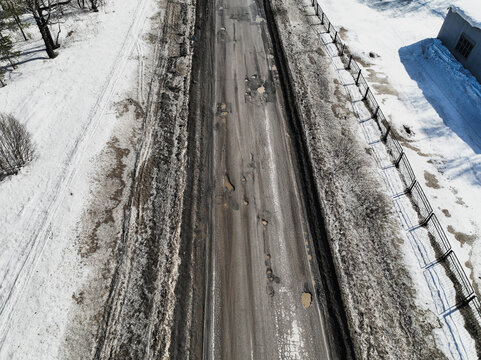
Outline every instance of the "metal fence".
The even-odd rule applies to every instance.
[[[419,182],[416,180],[411,190],[407,193],[410,199],[412,204],[418,215],[419,225],[425,225],[433,215],[433,210]]]
[[[462,310],[466,313],[465,320],[466,325],[470,331],[472,338],[481,338],[481,303],[478,298],[473,298]]]
[[[469,299],[473,296],[474,290],[461,265],[458,258],[453,251],[450,251],[448,255],[443,258],[442,262],[444,262],[448,271],[448,274],[451,278],[456,289],[456,305],[452,308],[457,308],[463,305]]]
[[[406,155],[377,101],[362,73],[362,70],[356,61],[353,55],[339,37],[337,30],[319,5],[316,0],[312,0],[312,5],[315,9],[316,14],[325,28],[336,48],[345,70],[349,71],[361,94],[361,99],[369,110],[380,131],[380,138],[385,145],[391,160],[398,170],[404,187],[404,192],[409,198],[418,215],[419,225],[416,226],[426,228],[432,250],[432,257],[423,259],[426,271],[435,264],[443,266],[456,291],[456,297],[455,308],[468,305],[475,316],[472,320],[476,322],[476,329],[481,329],[481,306],[479,301],[474,295],[473,288],[456,255],[452,250],[446,235],[437,218],[420,184],[416,179],[414,173]]]
[[[386,144],[388,152],[391,158],[391,161],[397,166],[399,163],[403,154],[404,153],[402,148],[398,141],[392,136],[391,132],[389,132],[386,137],[382,138],[383,142]]]
[[[424,226],[428,233],[428,238],[431,246],[433,250],[433,254],[432,258],[426,258],[424,267],[427,267],[445,258],[451,250],[451,246],[435,214],[425,223]]]
[[[404,192],[410,192],[412,189],[415,183],[416,179],[414,173],[406,155],[402,152],[399,160],[396,166],[400,174],[401,179],[404,185]]]

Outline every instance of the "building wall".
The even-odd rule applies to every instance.
[[[454,12],[450,9],[447,15],[440,31],[438,37],[442,42],[451,52],[461,64],[471,72],[481,84],[481,31],[479,28],[471,26],[469,22],[462,18],[458,13]],[[455,48],[461,35],[463,32],[473,41],[475,42],[475,45],[467,59],[460,55]]]

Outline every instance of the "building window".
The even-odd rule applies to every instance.
[[[475,45],[472,41],[468,39],[466,35],[463,33],[460,38],[455,48],[463,57],[467,59]]]

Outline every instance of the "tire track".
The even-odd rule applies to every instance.
[[[159,57],[154,74],[148,101],[144,134],[135,167],[135,172],[129,203],[124,214],[123,230],[117,253],[116,265],[97,338],[97,344],[92,355],[96,359],[166,358],[171,342],[171,327],[175,297],[174,292],[177,279],[178,255],[181,223],[180,217],[183,207],[182,196],[185,184],[187,106],[190,78],[192,19],[196,14],[191,2],[168,1],[162,35],[159,42]]]

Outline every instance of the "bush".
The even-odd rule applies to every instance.
[[[6,176],[9,175],[17,174],[19,170],[34,158],[35,152],[35,148],[30,134],[26,129],[24,125],[19,122],[16,118],[11,115],[0,113],[0,175]]]

